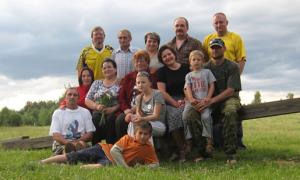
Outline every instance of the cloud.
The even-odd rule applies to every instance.
[[[64,77],[46,77],[48,76],[33,79],[25,80],[14,80],[0,74],[0,84],[1,82],[0,90],[1,94],[0,95],[0,109],[6,106],[11,109],[20,110],[25,105],[27,101],[55,100],[57,100],[63,95],[65,88],[69,86],[69,85],[73,86],[77,86],[76,80],[72,77],[68,76]]]
[[[299,92],[300,79],[298,78],[300,53],[298,49],[300,39],[297,35],[300,28],[298,17],[300,16],[300,1],[294,0],[287,2],[279,0],[227,1],[221,1],[187,0],[183,2],[179,0],[170,1],[148,0],[137,1],[133,0],[120,1],[90,0],[85,1],[75,0],[60,1],[56,0],[32,0],[28,1],[16,0],[1,0],[0,5],[0,67],[1,77],[21,88],[27,88],[18,84],[30,85],[34,79],[38,81],[44,78],[53,78],[57,85],[40,83],[51,91],[63,85],[66,77],[75,77],[75,68],[81,49],[90,43],[90,29],[96,25],[101,25],[106,31],[106,43],[118,48],[117,36],[118,30],[126,28],[132,32],[133,39],[132,46],[144,48],[144,33],[154,31],[160,34],[162,44],[170,40],[174,35],[172,27],[174,17],[183,16],[189,20],[190,25],[189,34],[202,41],[205,35],[214,31],[211,22],[212,15],[217,12],[225,12],[229,20],[229,29],[241,35],[245,42],[247,51],[247,61],[243,77],[243,92],[253,93],[257,90],[264,92],[270,92],[267,96],[275,96],[271,93],[281,93],[280,97],[288,92]],[[0,84],[0,96],[9,98],[0,101],[13,103],[18,100],[15,93],[21,93],[15,87],[4,82],[4,84]],[[21,102],[23,97],[27,95],[18,96]],[[34,96],[28,96],[28,100],[34,98]],[[7,91],[7,87],[12,89]]]

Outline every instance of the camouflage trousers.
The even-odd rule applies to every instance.
[[[213,122],[214,140],[214,144],[218,147],[224,147],[225,153],[228,154],[234,154],[236,153],[237,145],[237,139],[238,141],[237,133],[238,131],[237,126],[239,119],[238,112],[241,107],[240,100],[239,98],[229,98],[223,102],[213,107],[212,115],[213,117]]]
[[[237,98],[230,98],[225,101],[213,107],[213,134],[214,144],[218,146],[224,146],[225,154],[235,154],[237,147],[237,131],[238,111],[241,107],[240,100]],[[201,114],[192,108],[189,108],[185,115],[185,118],[188,123],[188,125],[192,134],[194,146],[197,148],[200,154],[204,154],[205,152],[206,138],[202,136],[203,127],[201,119]]]

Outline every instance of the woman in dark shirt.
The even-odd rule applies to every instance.
[[[165,99],[167,103],[167,120],[166,120],[170,134],[177,147],[179,155],[179,161],[185,161],[185,140],[183,128],[182,113],[184,109],[184,90],[185,78],[186,74],[190,71],[189,66],[184,64],[180,64],[177,60],[176,52],[170,47],[165,45],[160,48],[158,54],[158,59],[164,66],[157,71],[157,76],[158,80],[157,83],[158,89],[162,92]],[[174,156],[170,158],[173,159]]]

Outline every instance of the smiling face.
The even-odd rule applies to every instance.
[[[165,64],[167,66],[174,65],[172,64],[176,63],[176,57],[174,53],[173,55],[173,52],[169,49],[165,49],[162,53],[161,55],[163,64]]]
[[[117,70],[113,65],[111,62],[104,62],[102,67],[102,71],[103,73],[105,78],[110,77],[116,76]]]
[[[92,81],[92,78],[90,73],[89,70],[83,70],[81,74],[82,84],[87,86],[91,85]]]
[[[147,51],[152,52],[157,52],[158,50],[159,44],[158,46],[158,41],[154,39],[150,38],[149,39],[149,35],[146,41],[146,47]]]

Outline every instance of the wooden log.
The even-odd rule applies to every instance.
[[[300,98],[294,98],[296,99],[283,100],[270,102],[252,105],[249,105],[243,106],[240,112],[240,119],[243,120],[248,120],[258,118],[287,114],[300,112]]]
[[[20,140],[25,139],[29,139],[29,136],[23,136],[14,138],[8,139],[6,139],[0,140],[0,144],[7,142],[17,141]]]
[[[21,150],[35,149],[48,148],[52,146],[53,140],[51,136],[47,136],[45,137],[41,137],[28,139],[24,139],[7,142],[5,142],[1,144],[3,148],[8,149],[23,149]]]

